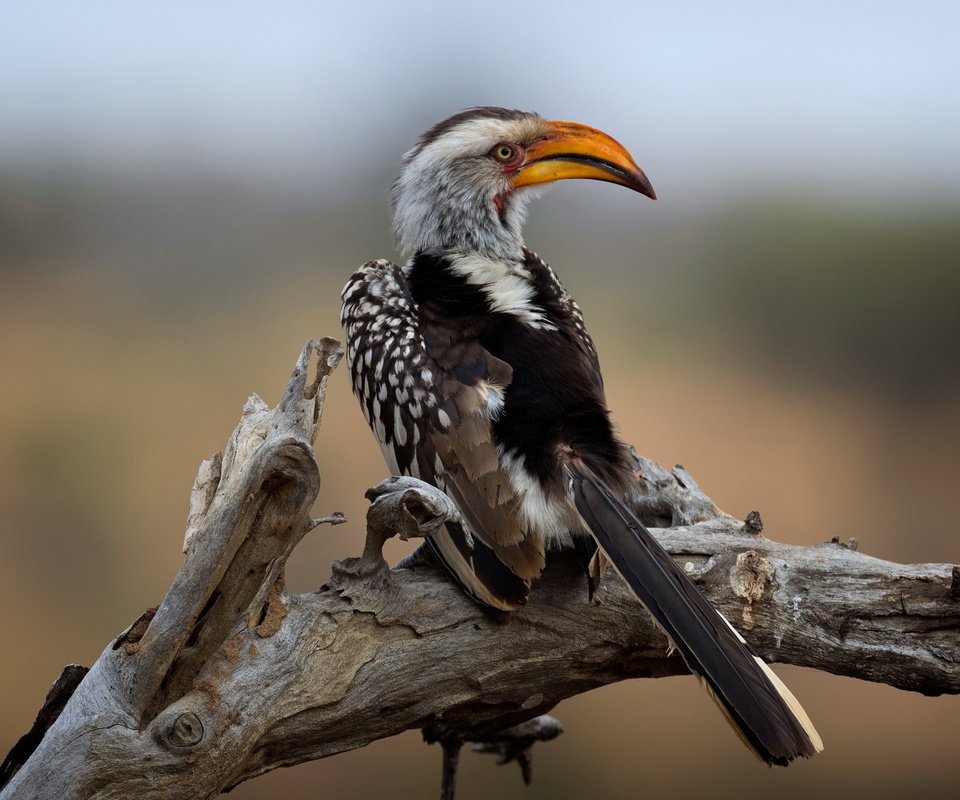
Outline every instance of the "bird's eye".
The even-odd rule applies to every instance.
[[[507,143],[500,143],[495,146],[491,152],[494,159],[503,164],[508,164],[517,163],[522,157],[522,150],[518,146]]]

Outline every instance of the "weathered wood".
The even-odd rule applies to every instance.
[[[291,595],[284,590],[283,565],[299,538],[321,521],[308,518],[320,481],[311,448],[322,407],[326,377],[340,357],[335,341],[304,348],[283,400],[274,410],[252,397],[222,459],[205,461],[192,494],[185,563],[159,608],[144,615],[102,653],[33,753],[0,794],[1,798],[212,798],[222,790],[275,768],[333,755],[412,728],[440,731],[458,741],[503,742],[503,732],[543,714],[566,697],[624,678],[684,673],[681,659],[666,656],[666,642],[620,579],[608,573],[594,602],[588,602],[585,579],[570,553],[552,553],[527,606],[509,615],[490,616],[462,594],[428,556],[418,555],[389,570],[381,555],[382,542],[390,534],[417,535],[457,513],[445,495],[412,479],[390,479],[371,490],[367,545],[362,556],[338,562],[328,583],[315,593]],[[763,537],[758,515],[743,523],[719,511],[682,467],[669,472],[638,456],[637,487],[629,499],[647,523],[670,526],[656,532],[662,543],[764,657],[932,694],[960,692],[960,599],[953,565],[900,565],[865,556],[835,541],[807,548],[780,544]],[[502,754],[529,766],[525,749],[505,744]],[[317,376],[308,380],[309,360],[318,353]]]
[[[12,777],[33,754],[54,722],[59,718],[66,704],[89,669],[78,664],[70,664],[65,667],[48,692],[43,705],[38,713],[31,729],[19,739],[11,749],[0,766],[0,787],[5,786]]]

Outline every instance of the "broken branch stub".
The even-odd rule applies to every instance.
[[[260,637],[279,626],[285,607],[282,576],[284,562],[300,538],[315,525],[308,515],[319,489],[320,478],[312,447],[321,415],[328,376],[340,360],[342,350],[336,340],[324,339],[304,346],[279,405],[272,410],[255,395],[248,400],[223,456],[216,455],[202,463],[191,493],[186,531],[184,562],[160,606],[144,614],[103,653],[25,765],[12,779],[19,797],[89,797],[103,780],[95,774],[115,774],[123,786],[125,762],[140,763],[166,751],[158,766],[188,749],[193,754],[207,744],[223,723],[212,722],[208,701],[216,679],[209,674],[211,665],[232,654],[230,639],[248,626],[247,610],[254,601],[263,607],[253,612]],[[37,781],[34,767],[51,751],[67,767],[73,759],[74,778],[62,773],[53,781]],[[81,757],[90,748],[103,750],[122,763],[114,765]],[[131,776],[146,787],[156,781],[153,775]],[[310,378],[311,361],[317,364]]]
[[[137,699],[142,725],[187,690],[211,654],[220,647],[252,600],[270,589],[262,586],[269,574],[276,581],[278,570],[306,530],[309,511],[319,490],[320,478],[312,448],[322,408],[327,378],[342,357],[338,342],[325,339],[304,346],[279,405],[272,410],[254,394],[245,405],[240,423],[231,436],[216,478],[198,478],[195,484],[210,499],[201,519],[195,510],[187,524],[194,522],[193,547],[188,549],[186,560],[140,642],[142,690]],[[201,474],[214,472],[216,457],[201,464]],[[317,353],[317,364],[313,380],[308,380],[312,354]]]

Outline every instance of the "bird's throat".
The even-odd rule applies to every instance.
[[[506,216],[507,203],[511,193],[509,189],[505,189],[495,196],[493,202],[498,216],[502,225],[507,225]]]

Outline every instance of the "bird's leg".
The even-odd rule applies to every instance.
[[[599,589],[601,580],[605,572],[608,562],[606,557],[593,538],[588,536],[573,536],[574,550],[585,571],[587,579],[588,601],[593,601]]]

